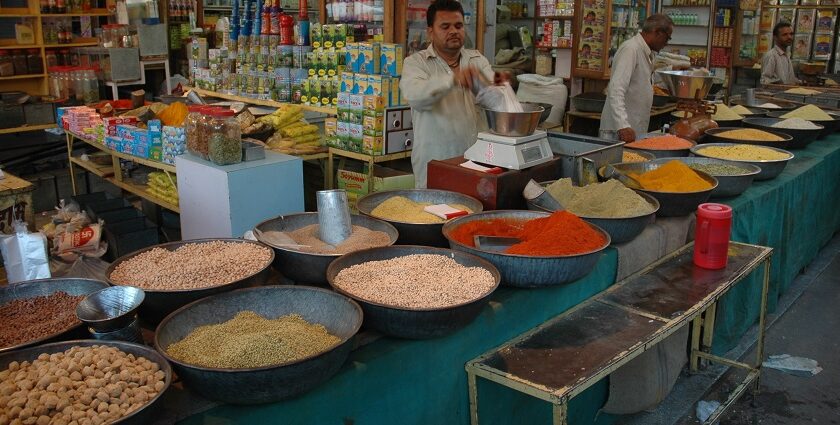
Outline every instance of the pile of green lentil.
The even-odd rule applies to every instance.
[[[748,171],[734,164],[715,164],[711,163],[707,164],[699,163],[689,163],[688,166],[693,169],[704,172],[713,176],[733,176],[746,174]]]
[[[198,327],[183,339],[166,348],[167,353],[174,359],[193,365],[204,367],[234,369],[255,368],[281,364],[295,361],[324,352],[340,342],[339,338],[329,333],[323,325],[310,323],[297,314],[282,316],[275,319],[268,319],[252,311],[242,311],[232,319],[223,323]]]

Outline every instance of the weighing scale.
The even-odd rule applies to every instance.
[[[482,132],[478,134],[478,140],[464,153],[464,158],[475,162],[509,169],[520,170],[535,166],[549,161],[554,157],[547,138],[547,132],[538,129],[533,134],[519,137],[504,136],[488,132]]]

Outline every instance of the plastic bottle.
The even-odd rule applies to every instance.
[[[704,203],[698,207],[696,216],[695,241],[693,257],[694,264],[700,267],[708,269],[718,269],[725,268],[728,260],[728,250],[730,237],[732,217],[732,208],[726,205],[713,203]]]
[[[294,24],[295,26],[294,18],[290,15],[286,14],[281,8],[279,13],[280,27],[280,45],[294,45]]]

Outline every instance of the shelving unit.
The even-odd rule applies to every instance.
[[[279,108],[286,103],[269,100],[262,100],[226,94],[187,86],[184,90],[192,90],[202,96],[214,97],[227,100],[241,102],[249,104]],[[313,106],[300,104],[299,106],[304,110],[312,111],[330,115],[337,115],[337,109],[332,107]]]
[[[711,4],[695,4],[691,5],[671,4],[673,0],[662,0],[659,6],[660,11],[670,16],[675,24],[674,34],[665,51],[690,57],[693,66],[704,67],[708,65],[708,53],[709,49],[712,18]]]
[[[651,0],[623,0],[611,2],[588,2],[584,0],[577,0],[575,6],[576,16],[573,33],[580,36],[573,40],[572,72],[573,76],[593,80],[608,80],[611,73],[612,60],[621,43],[633,37],[638,32],[640,25],[651,11]]]

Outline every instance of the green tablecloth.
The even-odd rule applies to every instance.
[[[608,287],[614,282],[617,259],[615,249],[609,249],[591,275],[573,284],[555,288],[535,290],[499,289],[490,304],[473,324],[449,337],[424,341],[408,341],[384,338],[353,352],[345,367],[326,384],[296,399],[274,404],[246,407],[222,406],[188,419],[185,423],[380,424],[468,424],[469,418],[465,362],[540,324]],[[840,197],[836,196],[840,182],[840,136],[833,136],[828,140],[814,142],[808,149],[795,152],[797,156],[779,178],[766,182],[758,182],[741,196],[725,202],[734,207],[733,240],[775,247],[772,269],[770,308],[774,308],[779,297],[802,268],[807,265],[840,226]],[[479,379],[481,424],[550,423],[550,405]],[[759,276],[755,276],[729,293],[720,303],[716,332],[715,351],[722,352],[731,348],[758,317]],[[570,424],[591,424],[608,396],[605,380],[572,401],[570,408]],[[601,414],[596,422],[609,423],[614,418]]]

